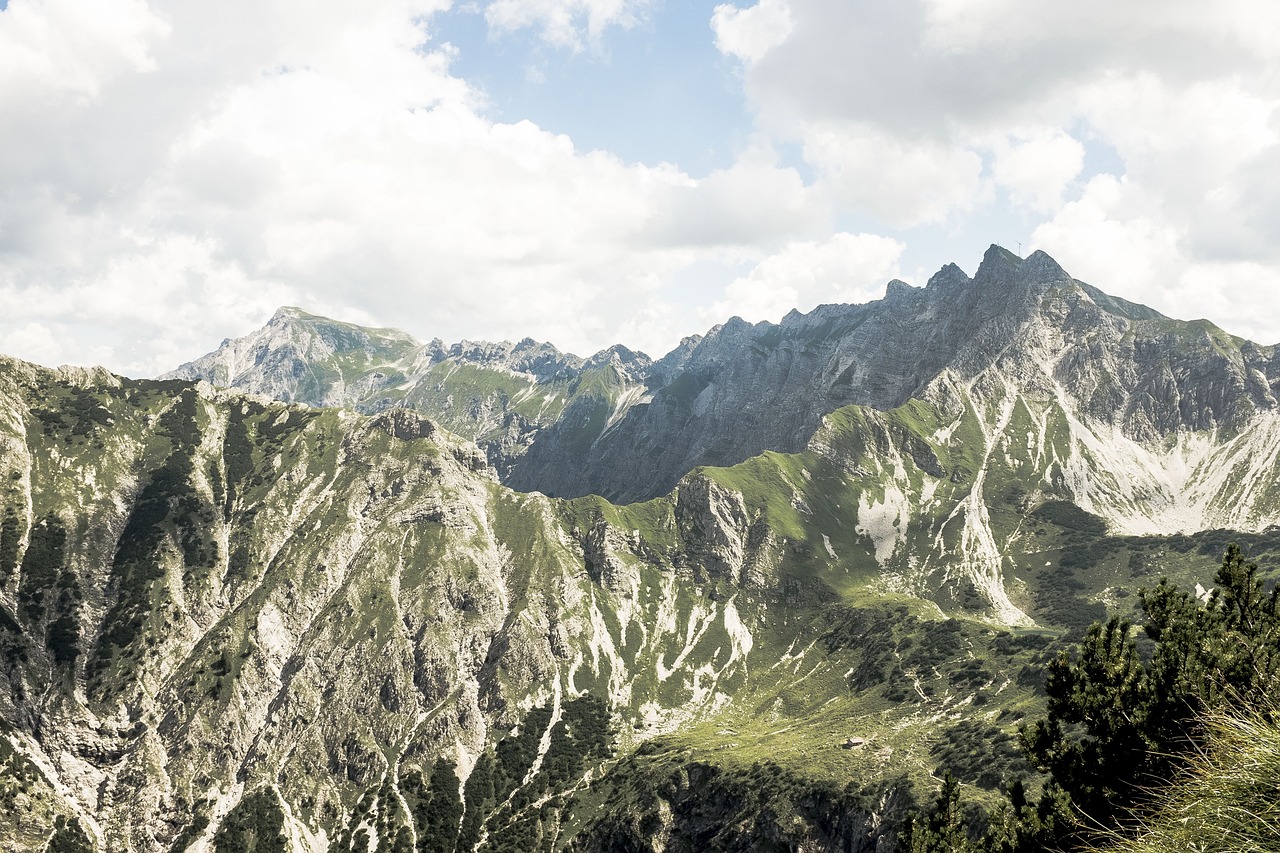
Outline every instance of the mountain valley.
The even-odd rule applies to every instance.
[[[972,278],[948,265],[921,288],[891,281],[884,300],[791,313],[778,324],[729,321],[657,360],[617,346],[583,360],[541,342],[430,344],[282,308],[264,328],[153,381],[0,359],[0,793],[4,849],[131,851],[604,851],[721,850],[890,851],[900,817],[928,796],[945,767],[981,802],[1018,774],[1034,778],[1016,743],[1015,726],[1040,714],[1044,665],[1095,620],[1134,612],[1136,589],[1166,576],[1186,586],[1207,585],[1229,541],[1269,566],[1280,553],[1280,354],[1202,322],[1177,321],[1074,280],[1043,252],[1024,259],[993,245]]]

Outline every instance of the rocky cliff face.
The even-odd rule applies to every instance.
[[[558,849],[571,840],[590,846],[594,823],[571,794],[643,740],[670,733],[787,686],[795,673],[774,667],[786,648],[814,642],[822,627],[803,624],[824,586],[738,492],[706,477],[693,477],[671,498],[624,510],[595,499],[566,503],[501,487],[478,449],[408,409],[394,408],[373,416],[265,402],[181,381],[135,382],[99,372],[55,372],[7,360],[0,363],[0,714],[6,762],[0,785],[10,819],[0,830],[5,849],[40,850],[56,824],[80,828],[81,850],[240,850],[244,837],[281,838],[278,850],[363,850],[384,842],[422,850],[429,833],[463,849]],[[834,674],[860,651],[811,652],[805,665]]]
[[[1178,323],[1074,281],[1042,254],[1023,260],[993,248],[973,280],[949,266],[921,290],[894,283],[883,301],[790,315],[779,326],[730,322],[657,362],[616,347],[585,361],[534,343],[419,346],[405,337],[282,312],[258,341],[230,342],[200,369],[298,401],[353,403],[367,413],[275,402],[177,379],[153,382],[0,360],[0,809],[0,848],[115,851],[607,850],[748,849],[752,839],[810,851],[889,849],[895,818],[940,764],[980,790],[1024,769],[1007,729],[1035,706],[1035,679],[1065,633],[1133,606],[1128,589],[1164,573],[1189,584],[1207,579],[1228,535],[1258,554],[1280,553],[1280,417],[1275,410],[1277,352],[1235,339],[1206,323]],[[514,491],[499,481],[556,477],[555,460],[577,464],[573,491],[670,492],[631,505]],[[484,449],[440,423],[471,429]]]
[[[554,346],[525,339],[515,344],[464,341],[448,346],[438,339],[422,345],[398,330],[369,329],[312,315],[295,308],[281,308],[264,328],[240,339],[224,341],[219,349],[167,374],[165,378],[206,381],[284,401],[317,406],[347,407],[368,415],[399,406],[424,412],[458,435],[478,442],[496,469],[505,476],[547,424],[560,423],[569,444],[593,439],[641,397],[650,372],[662,377],[679,363],[677,358],[655,366],[646,355],[616,345],[587,359],[559,352]]]
[[[1280,365],[1276,350],[1237,339],[1206,322],[1178,322],[1074,280],[1043,252],[1024,260],[993,246],[972,279],[954,265],[943,268],[923,289],[892,281],[884,299],[864,305],[827,305],[804,316],[794,311],[779,324],[731,321],[687,342],[658,363],[616,347],[586,361],[558,354],[544,344],[456,345],[446,353],[437,343],[418,351],[412,370],[387,366],[400,351],[390,345],[361,363],[362,377],[301,398],[257,366],[234,373],[221,367],[234,353],[254,352],[262,366],[286,359],[290,376],[330,364],[336,356],[299,357],[305,347],[259,333],[181,369],[178,373],[289,400],[349,405],[368,411],[397,404],[417,408],[481,444],[504,482],[516,489],[569,497],[594,493],[622,503],[662,496],[695,467],[732,465],[765,451],[801,451],[826,414],[849,404],[889,410],[917,397],[953,407],[956,383],[984,391],[1000,384],[1016,397],[1053,398],[1086,430],[1117,431],[1117,438],[1151,448],[1193,433],[1228,438],[1274,408]],[[296,314],[281,314],[267,327],[297,324]],[[329,322],[310,317],[308,328],[323,329]]]

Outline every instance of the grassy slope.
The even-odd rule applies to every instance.
[[[1280,784],[1280,731],[1273,714],[1249,717],[1213,718],[1210,739],[1205,749],[1186,774],[1171,787],[1169,795],[1142,819],[1137,839],[1126,839],[1101,849],[1100,853],[1162,853],[1179,849],[1201,853],[1272,853],[1280,849],[1280,799],[1275,796]]]
[[[166,466],[190,465],[151,522],[164,571],[157,577],[119,559],[103,590],[84,589],[86,613],[100,613],[127,597],[141,621],[131,635],[83,637],[80,659],[68,673],[100,713],[111,714],[127,698],[154,694],[180,711],[158,731],[194,733],[166,766],[193,808],[240,768],[205,762],[250,723],[238,714],[268,712],[257,696],[276,665],[259,625],[286,601],[310,616],[299,624],[301,674],[278,699],[250,768],[268,760],[271,742],[297,743],[275,776],[298,819],[338,831],[360,810],[393,815],[398,807],[376,768],[402,756],[426,773],[443,744],[408,733],[419,709],[409,698],[454,701],[444,677],[459,661],[431,656],[494,616],[479,595],[495,581],[490,553],[501,565],[505,613],[529,615],[496,625],[517,646],[542,644],[564,614],[590,612],[593,621],[566,628],[561,662],[499,658],[492,671],[493,698],[514,703],[503,717],[512,732],[533,709],[548,706],[551,685],[611,699],[621,754],[603,763],[604,778],[556,806],[549,846],[585,843],[613,822],[656,807],[669,774],[700,764],[749,789],[764,767],[776,768],[795,790],[861,791],[889,779],[927,788],[936,767],[949,766],[981,795],[1023,768],[1008,738],[1017,721],[1037,712],[1035,680],[1056,646],[1095,616],[1132,607],[1131,588],[1167,572],[1183,583],[1210,578],[1226,539],[1220,532],[1158,540],[1108,537],[1097,519],[1047,494],[1028,501],[1028,457],[992,453],[975,406],[949,421],[918,402],[886,414],[853,408],[832,414],[813,451],[795,455],[766,454],[734,467],[696,472],[677,495],[621,508],[591,497],[565,503],[515,494],[493,484],[454,486],[430,472],[454,465],[450,439],[403,440],[344,415],[238,402],[200,401],[184,414],[182,384],[130,383],[83,389],[69,382],[16,390],[35,410],[22,427],[31,470],[11,455],[16,479],[0,471],[6,502],[26,521],[55,515],[68,525],[75,570],[89,572],[93,553],[111,565],[116,537],[129,526],[113,496],[145,489]],[[953,559],[964,519],[953,510],[972,493],[981,470],[991,527],[1006,549],[1005,578],[1040,629],[1010,632],[992,624],[986,602],[965,585]],[[867,511],[891,506],[897,494],[919,509],[886,518],[896,543],[887,557],[865,522]],[[769,825],[798,837],[813,831],[820,817],[800,810]],[[44,644],[59,613],[47,609],[24,625],[28,636]],[[492,847],[528,829],[518,818],[494,818]],[[351,671],[359,675],[346,696],[325,697],[323,685]],[[328,761],[348,776],[337,797],[317,767]],[[594,530],[602,540],[600,566],[585,565],[581,555]],[[1034,427],[1033,412],[1014,410],[1010,430]],[[1262,533],[1245,547],[1275,552],[1280,542]],[[198,637],[176,630],[191,619],[202,626]],[[413,688],[385,678],[415,672]],[[358,517],[359,537],[342,533]],[[738,622],[751,634],[746,652]]]

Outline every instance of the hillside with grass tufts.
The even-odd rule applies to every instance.
[[[0,847],[13,850],[200,851],[891,850],[898,824],[950,770],[971,803],[994,804],[1011,778],[1038,779],[1017,744],[1017,725],[1043,713],[1045,668],[1096,620],[1135,613],[1138,589],[1166,576],[1185,586],[1208,585],[1229,541],[1269,566],[1280,552],[1275,353],[1201,324],[1172,321],[1072,280],[1043,254],[1023,260],[994,247],[973,279],[949,266],[921,290],[893,284],[882,302],[828,307],[772,325],[730,322],[657,362],[618,347],[586,361],[535,343],[443,346],[282,310],[266,329],[182,370],[235,388],[190,379],[142,380],[0,359],[0,809]],[[573,487],[514,488],[558,466]]]

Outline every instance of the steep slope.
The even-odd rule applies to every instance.
[[[1008,484],[1028,463],[983,437],[980,404],[967,402],[955,419],[921,401],[887,412],[853,406],[832,414],[807,451],[691,473],[669,497],[621,508],[594,497],[563,501],[511,492],[497,483],[476,448],[403,408],[372,416],[275,404],[181,382],[134,382],[96,371],[50,371],[8,360],[0,363],[0,759],[0,795],[13,818],[0,827],[6,849],[39,850],[52,832],[81,832],[97,850],[241,850],[248,835],[275,836],[286,850],[435,849],[431,837],[463,850],[675,849],[717,833],[714,849],[741,849],[755,837],[816,850],[874,850],[937,764],[953,767],[965,782],[989,790],[1022,766],[1008,728],[1034,705],[1034,679],[1065,629],[1128,603],[1119,590],[1163,570],[1191,580],[1211,576],[1216,539],[1168,541],[1106,539],[1104,523],[1052,494],[1017,494]],[[1000,556],[993,563],[977,522],[983,516]],[[1035,629],[1011,633],[992,626],[1035,620]]]
[[[1132,588],[1165,573],[1189,586],[1209,580],[1226,540],[1241,539],[1253,555],[1280,554],[1280,426],[1275,404],[1276,351],[1232,338],[1209,324],[1175,322],[1074,281],[1043,254],[1023,260],[993,247],[973,280],[950,266],[919,291],[900,284],[871,306],[829,306],[774,326],[731,323],[656,363],[616,348],[586,362],[531,343],[440,347],[284,310],[259,343],[231,342],[204,370],[243,377],[299,400],[357,402],[371,414],[277,403],[186,381],[129,381],[100,371],[48,370],[0,358],[0,808],[0,848],[39,851],[55,832],[63,849],[132,850],[298,850],[478,850],[879,849],[890,843],[895,818],[940,765],[982,794],[1025,768],[1010,736],[1017,719],[1036,710],[1036,680],[1059,645],[1091,620],[1133,608]],[[637,494],[659,488],[637,459],[675,479],[671,492],[621,507],[593,495],[564,500],[507,489],[522,467],[580,460],[579,479],[605,475],[610,447]],[[487,453],[406,406],[435,407],[487,443]],[[789,451],[735,457],[774,440]],[[734,466],[698,466],[716,448]],[[789,428],[771,433],[766,403]]]
[[[264,328],[239,339],[224,341],[219,349],[167,374],[164,378],[207,381],[218,386],[240,389],[287,402],[350,408],[369,415],[397,406],[424,412],[454,433],[478,442],[502,476],[547,424],[562,423],[560,434],[568,444],[589,443],[640,398],[650,372],[660,375],[669,365],[653,366],[646,355],[616,346],[585,359],[559,352],[554,346],[525,339],[516,344],[462,341],[446,347],[439,339],[423,345],[399,330],[365,328],[312,315],[295,308],[281,308]]]
[[[580,454],[558,438],[555,426],[543,432],[505,480],[515,488],[565,495],[595,492],[623,502],[663,493],[693,466],[734,464],[766,450],[793,452],[802,448],[825,414],[849,403],[889,410],[919,396],[956,411],[955,389],[981,383],[978,392],[988,405],[982,421],[994,425],[1002,415],[996,398],[1062,396],[1058,401],[1086,431],[1100,430],[1099,443],[1127,442],[1151,449],[1190,433],[1214,434],[1217,441],[1239,432],[1257,413],[1273,411],[1280,367],[1274,347],[1259,347],[1228,335],[1206,322],[1184,323],[1108,296],[1071,278],[1043,252],[1023,260],[992,246],[972,280],[952,265],[943,269],[921,290],[893,281],[884,299],[864,305],[823,306],[804,316],[794,312],[777,325],[734,320],[709,332],[689,353],[679,373]]]
[[[837,566],[819,574],[731,490],[697,476],[670,498],[625,509],[591,499],[568,503],[510,492],[493,481],[478,450],[403,408],[373,416],[264,403],[181,382],[133,382],[98,372],[53,372],[6,360],[0,366],[0,707],[6,755],[0,786],[13,816],[0,830],[7,849],[40,849],[57,819],[81,829],[99,850],[236,849],[244,833],[282,833],[286,850],[365,850],[363,838],[411,846],[440,811],[457,814],[446,833],[465,849],[550,849],[595,838],[593,810],[576,810],[570,792],[640,741],[738,710],[754,719],[757,702],[786,702],[781,718],[870,702],[880,721],[917,713],[914,706],[895,711],[879,695],[883,672],[853,689],[844,677],[866,653],[859,643],[818,643],[862,611],[831,607],[830,593],[851,571]],[[887,623],[904,635],[939,618],[921,603],[900,602]],[[799,665],[830,694],[820,703],[789,699]],[[836,752],[820,779],[850,771],[863,757]],[[927,750],[900,767],[927,768]],[[811,825],[801,821],[784,831],[805,838]]]
[[[1016,399],[1056,401],[1073,434],[1096,451],[1123,446],[1126,458],[1156,457],[1158,487],[1175,506],[1194,507],[1221,499],[1187,492],[1177,466],[1212,454],[1208,448],[1260,430],[1254,450],[1275,446],[1269,420],[1254,420],[1275,410],[1280,361],[1275,347],[1261,347],[1227,334],[1209,323],[1175,321],[1076,281],[1039,251],[1025,260],[993,245],[972,280],[953,265],[944,268],[922,289],[891,281],[885,298],[865,305],[827,305],[803,316],[795,311],[778,324],[731,321],[685,343],[659,362],[616,348],[584,361],[538,344],[456,345],[446,353],[437,343],[385,365],[367,351],[399,352],[391,346],[364,347],[359,377],[328,384],[326,393],[299,396],[256,367],[236,373],[221,368],[232,352],[252,351],[261,366],[287,360],[289,376],[308,376],[304,344],[282,344],[278,330],[233,343],[178,373],[285,399],[352,406],[370,412],[392,405],[414,407],[480,444],[506,484],[520,490],[567,497],[595,493],[620,502],[649,499],[670,491],[685,473],[700,465],[733,465],[767,450],[792,453],[803,448],[827,413],[852,403],[886,411],[919,397],[954,415],[967,394],[982,406],[983,428],[995,428]],[[1065,467],[1063,477],[1098,477],[1118,459]],[[308,317],[302,337],[332,335],[342,325]],[[1189,510],[1152,529],[1170,530],[1196,523]],[[268,326],[297,327],[301,314],[284,312]],[[319,352],[318,362],[330,376],[338,356]],[[1103,488],[1075,482],[1075,491]],[[1186,445],[1169,457],[1168,444]]]

